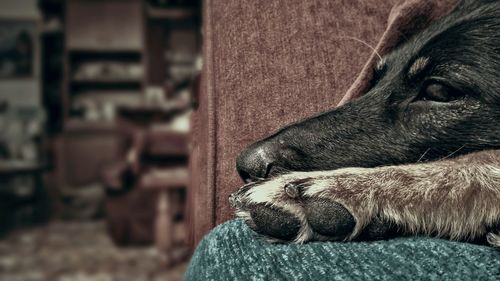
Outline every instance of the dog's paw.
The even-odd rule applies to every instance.
[[[245,185],[238,191],[230,196],[230,202],[237,210],[236,215],[243,218],[249,227],[258,233],[279,241],[290,241],[301,243],[312,240],[345,240],[351,238],[356,226],[355,217],[343,205],[327,196],[322,196],[323,191],[329,190],[334,183],[331,179],[310,177],[310,173],[294,173],[272,179]]]

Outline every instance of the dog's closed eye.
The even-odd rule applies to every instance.
[[[431,101],[435,102],[444,103],[454,101],[462,97],[462,95],[457,90],[442,83],[431,81],[433,82],[426,83],[422,89],[421,93],[417,97],[414,101]]]
[[[440,102],[445,102],[449,101],[452,97],[448,88],[445,86],[441,84],[435,83],[431,83],[425,87],[423,95],[421,99],[424,100],[430,100]]]

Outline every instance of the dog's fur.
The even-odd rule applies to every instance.
[[[486,237],[491,245],[500,246],[500,104],[500,1],[484,0],[463,0],[450,14],[399,46],[380,61],[376,67],[372,88],[362,97],[334,110],[291,125],[252,145],[241,154],[237,162],[238,171],[247,184],[231,196],[231,202],[255,231],[278,240],[301,242],[312,240],[349,240],[357,238],[379,239],[396,234],[424,234],[460,240],[474,240]]]

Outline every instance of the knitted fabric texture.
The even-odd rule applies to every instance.
[[[500,251],[490,247],[423,237],[399,238],[385,241],[363,242],[316,242],[299,245],[272,244],[258,237],[240,220],[233,220],[218,226],[202,240],[194,254],[185,276],[185,280],[332,280],[480,280],[500,280]]]

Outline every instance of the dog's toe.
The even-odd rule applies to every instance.
[[[245,187],[230,195],[229,200],[231,205],[237,209],[237,216],[245,220],[245,223],[255,232],[273,239],[284,241],[290,241],[296,238],[301,228],[301,221],[293,214],[281,207],[275,206],[279,202],[273,202],[272,198],[268,198],[262,202],[254,202],[264,198],[255,198],[251,196],[251,188]]]
[[[287,195],[291,198],[298,198],[300,195],[301,186],[299,185],[292,183],[288,183],[284,186],[284,190]]]
[[[300,220],[292,214],[284,210],[274,207],[262,204],[258,204],[251,207],[249,211],[252,221],[249,225],[255,232],[281,240],[288,241],[293,240],[299,233],[301,226]]]
[[[356,222],[351,213],[344,207],[340,204],[331,200],[323,198],[304,198],[305,213],[309,224],[314,231],[315,232],[321,235],[338,239],[345,239],[353,232]]]
[[[362,232],[360,233],[359,238],[363,240],[376,240],[387,239],[395,237],[399,235],[403,235],[404,234],[403,230],[399,228],[394,224],[388,221],[385,221],[378,218],[374,218],[369,224],[365,226]]]

